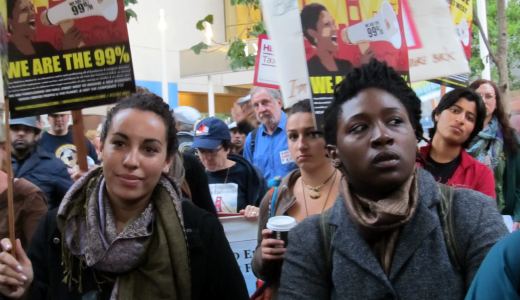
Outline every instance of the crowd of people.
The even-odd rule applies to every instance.
[[[0,136],[0,298],[29,299],[249,299],[245,281],[217,216],[224,214],[242,215],[247,221],[258,223],[257,246],[251,261],[254,274],[261,280],[253,299],[473,299],[520,299],[520,232],[509,234],[501,214],[513,216],[513,230],[520,229],[520,166],[518,133],[510,126],[500,91],[492,81],[478,80],[466,88],[457,88],[443,95],[432,114],[434,125],[430,130],[430,140],[424,141],[420,99],[396,71],[376,60],[352,69],[335,89],[333,101],[324,113],[324,128],[316,128],[311,99],[303,100],[284,111],[280,90],[255,86],[248,95],[237,100],[232,110],[233,123],[227,124],[216,117],[205,117],[192,107],[177,107],[173,111],[157,96],[143,90],[118,101],[101,125],[96,149],[85,137],[91,163],[88,173],[75,174],[76,155],[66,113],[49,114],[50,129],[43,132],[36,116],[10,120],[10,136]],[[4,143],[8,137],[11,141],[17,242],[14,246],[7,237],[6,212],[7,182]],[[289,231],[288,239],[281,238],[268,225],[272,217],[287,216],[299,224]],[[319,10],[318,19],[326,18],[327,12]]]

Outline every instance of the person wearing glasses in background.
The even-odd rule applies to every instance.
[[[468,148],[468,153],[487,166],[493,171],[495,182],[495,190],[497,199],[498,207],[502,214],[512,215],[513,219],[513,230],[520,230],[520,158],[518,154],[519,148],[519,139],[518,134],[510,125],[498,87],[494,82],[488,80],[481,79],[470,84],[470,88],[480,94],[485,103],[486,113],[483,130],[479,132],[471,141]]]
[[[256,219],[258,216],[258,207],[260,202],[266,191],[266,184],[264,179],[253,165],[240,156],[232,154],[230,154],[231,142],[231,136],[227,125],[220,119],[212,117],[201,120],[197,125],[193,142],[192,147],[196,149],[200,159],[206,170],[211,194],[218,213],[243,213],[247,219]]]

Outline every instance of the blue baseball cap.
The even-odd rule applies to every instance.
[[[17,125],[23,125],[31,128],[34,129],[34,130],[37,135],[41,130],[37,125],[37,118],[34,116],[30,116],[32,117],[28,117],[13,119],[10,120],[10,126]]]
[[[222,141],[226,140],[231,141],[231,136],[228,127],[225,122],[217,118],[213,117],[209,117],[204,119],[198,123],[195,129],[195,133],[192,148],[197,148],[215,150],[221,145]]]

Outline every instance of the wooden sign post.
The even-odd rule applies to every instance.
[[[11,254],[14,256],[16,255],[16,247],[15,224],[14,202],[13,191],[13,179],[14,177],[12,168],[11,153],[10,123],[9,102],[6,97],[4,98],[5,120],[5,135],[6,139],[5,148],[5,152],[7,157],[3,160],[6,162],[6,169],[8,181],[7,194],[8,229],[9,236],[12,246]]]
[[[73,140],[76,147],[76,161],[79,167],[82,172],[88,172],[87,155],[87,146],[85,142],[83,119],[81,110],[74,110],[71,112],[73,121]]]

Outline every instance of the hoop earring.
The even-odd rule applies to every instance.
[[[333,159],[333,166],[338,169],[341,169],[342,165],[341,161],[338,159]]]

